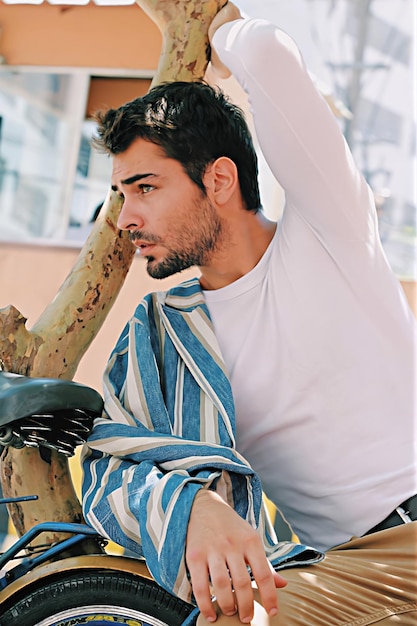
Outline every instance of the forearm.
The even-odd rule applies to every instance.
[[[144,493],[134,503],[135,513],[131,510],[126,482],[126,478],[131,474],[130,470],[131,464],[100,453],[95,453],[85,446],[82,453],[82,465],[83,471],[82,494],[83,514],[88,523],[104,536],[139,556],[143,556],[142,537],[137,510],[139,512]]]
[[[367,228],[367,213],[370,203],[369,190],[357,170],[335,119],[324,99],[313,85],[297,46],[289,36],[273,25],[263,20],[250,19],[236,21],[222,26],[214,35],[213,43],[222,62],[226,64],[248,94],[252,110],[259,143],[273,173],[285,190],[287,202],[301,212],[304,218],[320,231],[330,229],[330,232],[362,237]]]
[[[139,464],[84,450],[83,461],[84,478],[83,487],[83,509],[85,518],[89,524],[106,537],[137,555],[145,557],[149,569],[157,582],[169,591],[190,603],[192,593],[185,566],[185,551],[187,523],[196,493],[214,480],[211,476],[191,477],[180,471],[164,474],[156,465],[147,461]]]

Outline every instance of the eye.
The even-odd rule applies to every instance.
[[[141,184],[139,185],[139,189],[143,194],[147,194],[152,191],[155,187],[149,184]]]

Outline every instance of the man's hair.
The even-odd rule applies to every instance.
[[[181,163],[189,177],[206,194],[202,179],[207,166],[219,157],[228,157],[236,164],[242,198],[247,209],[257,211],[260,205],[257,158],[250,132],[241,109],[232,103],[220,89],[214,88],[202,81],[194,82],[174,82],[164,83],[153,88],[144,96],[133,100],[116,109],[110,109],[96,114],[95,118],[98,124],[97,136],[93,141],[95,147],[111,155],[117,155],[127,150],[136,138],[142,138],[160,146],[168,157],[176,160]]]

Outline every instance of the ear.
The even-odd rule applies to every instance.
[[[236,164],[229,157],[220,157],[208,166],[203,176],[203,182],[210,198],[215,201],[218,205],[223,205],[229,202],[232,196],[240,189]]]

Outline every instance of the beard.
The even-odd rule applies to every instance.
[[[187,219],[177,223],[170,231],[170,242],[166,256],[159,263],[153,256],[147,256],[147,272],[152,278],[163,279],[194,266],[205,266],[209,264],[213,256],[226,239],[225,229],[215,209],[209,200],[204,196],[198,200],[194,200],[187,215]],[[137,231],[132,238],[144,239],[154,243],[160,243],[159,238]]]

